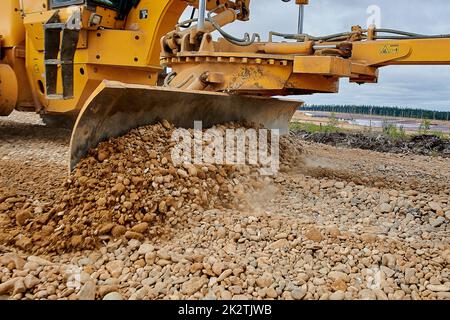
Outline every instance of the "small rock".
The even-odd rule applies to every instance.
[[[114,278],[118,278],[122,273],[122,271],[124,267],[124,262],[121,260],[116,260],[109,262],[106,264],[106,268],[109,272]]]
[[[184,178],[188,178],[189,176],[189,175],[186,171],[182,169],[178,169],[177,172],[180,176]]]
[[[391,269],[390,268],[385,266],[381,266],[380,268],[381,272],[385,274],[388,277],[386,278],[391,278],[395,273],[395,271]]]
[[[128,241],[128,247],[131,251],[135,251],[136,250],[141,246],[141,242],[138,240],[136,239],[132,239]]]
[[[394,255],[390,254],[384,254],[382,257],[382,265],[391,268],[395,268],[396,262],[396,257]]]
[[[117,292],[111,292],[107,294],[103,297],[103,300],[123,300],[123,298],[121,294]]]
[[[149,227],[148,223],[144,222],[138,224],[134,226],[133,226],[131,230],[134,232],[137,232],[143,234],[148,232]]]
[[[203,278],[197,277],[195,277],[184,283],[183,284],[181,288],[181,293],[189,296],[192,295],[201,289],[204,285],[208,283],[208,279],[201,277]]]
[[[92,281],[87,281],[80,290],[78,294],[78,299],[81,300],[95,300],[96,290],[96,286],[94,282]]]
[[[14,295],[26,292],[27,288],[26,288],[24,283],[23,278],[21,278],[16,281],[15,281],[14,285],[13,294]]]
[[[149,291],[147,286],[146,288],[145,286],[138,290],[129,297],[129,300],[143,300],[147,295]]]
[[[374,234],[370,233],[365,233],[361,235],[361,239],[364,243],[371,244],[376,242],[377,238],[378,237]]]
[[[327,229],[327,231],[331,237],[336,238],[340,236],[341,234],[339,228],[335,227],[337,226],[332,226]]]
[[[126,191],[126,187],[121,183],[118,183],[112,188],[112,192],[116,195],[120,196],[121,195]]]
[[[446,220],[444,217],[439,217],[435,219],[429,224],[433,227],[436,228],[442,225]]]
[[[416,269],[412,268],[406,268],[405,273],[405,279],[406,283],[411,284],[416,282],[414,281],[413,280],[415,279]]]
[[[330,301],[331,300],[344,300],[345,298],[345,293],[342,291],[337,291],[333,293],[329,296]]]
[[[156,252],[152,251],[153,252],[147,252],[144,257],[144,259],[147,265],[153,265],[155,261],[156,257]]]
[[[101,235],[109,234],[115,225],[114,223],[106,223],[108,224],[103,224],[99,229],[98,234]]]
[[[71,237],[70,242],[72,247],[76,248],[80,246],[83,242],[83,237],[80,235],[75,235]]]
[[[121,225],[116,225],[112,228],[111,233],[114,238],[118,238],[122,236],[126,233],[127,230],[126,227],[125,227]]]
[[[217,281],[218,283],[224,280],[230,276],[233,272],[231,269],[226,269],[228,270],[224,270],[221,275],[217,278]]]
[[[161,201],[158,206],[158,209],[160,213],[167,213],[167,209],[168,210],[166,201]]]
[[[170,130],[172,127],[170,123],[168,122],[170,121],[168,121],[164,119],[164,120],[161,121],[162,126],[167,130]]]
[[[334,280],[343,280],[344,282],[348,282],[350,281],[350,277],[346,274],[342,272],[338,271],[331,271],[330,273],[329,271],[328,277]]]
[[[98,152],[97,159],[101,162],[102,162],[108,158],[109,157],[109,153],[103,150],[101,150]]]
[[[97,206],[100,207],[104,207],[106,205],[107,201],[107,199],[103,197],[99,198],[96,202]]]
[[[376,300],[377,298],[375,293],[370,289],[364,289],[359,292],[359,298],[362,300]]]
[[[289,247],[289,244],[288,240],[284,239],[281,239],[274,242],[269,246],[270,248],[275,250],[276,249],[280,249],[284,248]]]
[[[221,292],[221,296],[222,300],[231,300],[233,297],[231,293],[227,290],[225,290]]]
[[[273,275],[267,272],[264,272],[264,274],[256,280],[256,284],[261,288],[265,288],[269,287],[273,284],[274,280]]]
[[[343,189],[345,186],[344,182],[338,181],[340,182],[336,182],[334,185],[335,188],[339,189]]]
[[[232,300],[241,301],[249,300],[247,299],[249,298],[245,295],[237,295],[233,296]]]
[[[450,283],[448,283],[446,284],[436,285],[430,284],[426,286],[427,289],[434,292],[449,292],[450,290]]]
[[[148,253],[153,252],[155,250],[153,245],[149,244],[143,244],[139,247],[138,252],[139,255],[144,255]]]
[[[224,268],[224,264],[221,262],[217,262],[215,263],[214,263],[212,267],[212,271],[213,271],[215,275],[220,276],[222,273]]]
[[[170,260],[171,258],[170,254],[165,249],[162,249],[158,250],[156,254],[157,254],[158,258],[166,260]]]
[[[389,300],[388,296],[387,296],[383,290],[379,289],[375,289],[373,290],[377,298],[377,300]]]
[[[323,239],[323,237],[320,231],[316,228],[312,228],[305,234],[306,238],[315,242],[321,242]]]
[[[16,214],[16,221],[19,226],[21,226],[25,225],[28,220],[32,217],[31,212],[28,210],[23,210]]]
[[[114,292],[118,290],[118,285],[102,285],[98,287],[98,296],[102,298],[103,297],[108,294],[112,292]]]
[[[18,277],[7,280],[6,282],[0,284],[0,295],[11,293],[12,293],[13,290],[16,282],[22,279],[23,278]]]
[[[198,175],[198,171],[196,167],[193,165],[188,165],[187,168],[188,172],[191,177],[196,177]]]
[[[439,298],[437,299],[450,300],[450,292],[436,292],[436,296]]]
[[[394,292],[393,297],[394,300],[403,300],[403,299],[405,296],[406,295],[404,291],[400,290],[398,290]]]
[[[124,235],[126,239],[144,240],[144,236],[140,233],[132,231],[128,231],[124,233],[126,234]]]
[[[128,210],[129,210],[133,207],[133,203],[129,201],[125,201],[123,204],[123,207]]]
[[[26,262],[24,266],[23,265],[23,270],[32,271],[36,271],[40,267],[39,264],[38,264],[34,262]]]
[[[24,279],[24,284],[27,289],[31,289],[33,288],[40,283],[40,280],[36,277],[30,274],[28,274]]]
[[[27,259],[28,262],[33,262],[39,265],[40,266],[49,266],[53,265],[53,263],[45,259],[35,256],[29,256]]]
[[[447,264],[450,264],[450,250],[445,250],[447,251],[443,252],[443,256],[442,256],[444,260],[445,260]]]
[[[333,280],[332,287],[335,291],[341,291],[345,292],[346,291],[348,287],[346,283],[346,282],[341,279],[338,279],[334,281]]]
[[[386,203],[382,203],[379,208],[381,213],[390,213],[392,210],[392,206],[390,204]]]
[[[428,205],[432,210],[436,212],[441,211],[442,211],[442,208],[439,203],[432,201],[428,203]]]
[[[47,290],[41,290],[37,292],[34,297],[38,299],[43,299],[47,297],[48,297],[49,294],[48,294]],[[79,297],[75,295],[74,298],[75,299],[76,299]]]
[[[242,288],[241,286],[233,285],[235,286],[231,286],[227,289],[234,295],[237,295],[242,293]]]
[[[278,296],[278,294],[276,290],[272,287],[271,287],[266,290],[266,296],[269,298],[276,299]]]
[[[0,266],[7,266],[12,263],[13,263],[15,269],[22,270],[24,267],[26,263],[25,260],[18,255],[14,253],[8,253],[1,256],[0,257]]]
[[[291,295],[294,300],[301,300],[306,296],[307,292],[301,288],[294,288],[296,289],[292,290]]]

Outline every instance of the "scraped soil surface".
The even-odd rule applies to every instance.
[[[144,139],[146,132],[133,132],[140,137],[138,145],[127,145],[122,152],[129,159],[115,158],[117,143],[93,151],[72,177],[66,175],[70,131],[46,128],[34,115],[16,113],[0,122],[0,298],[11,299],[318,299],[450,299],[450,237],[448,224],[450,217],[450,160],[444,157],[404,154],[335,147],[305,141],[294,135],[281,153],[286,154],[281,174],[269,179],[232,168],[224,168],[224,173],[189,167],[172,167],[163,159],[167,149],[166,136],[172,130],[160,125],[150,131],[158,134]],[[152,152],[153,163],[145,164],[136,150]],[[106,221],[97,221],[91,217],[101,211],[110,218]],[[59,234],[61,242],[56,246]]]

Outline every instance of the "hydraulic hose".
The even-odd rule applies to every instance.
[[[374,39],[377,40],[390,40],[423,39],[450,38],[450,34],[432,35],[427,35],[408,32],[399,30],[391,29],[374,29],[375,34]],[[288,39],[302,41],[310,40],[315,41],[322,41],[329,42],[344,41],[354,34],[354,32],[348,32],[340,33],[324,36],[319,37],[306,34],[287,34],[275,32],[270,32],[270,36],[276,36]],[[366,34],[369,30],[363,30],[362,35],[363,39],[367,38]],[[389,34],[387,35],[379,35],[379,33]]]
[[[219,9],[223,7],[224,6],[220,6],[218,7],[207,14],[208,18],[208,20],[221,35],[228,41],[233,44],[240,46],[247,46],[251,45],[257,41],[260,42],[260,35],[255,33],[250,37],[249,33],[245,33],[243,39],[240,39],[233,36],[224,31],[219,24],[215,21],[211,15],[213,13]]]
[[[196,12],[196,8],[193,8],[191,14],[190,19],[182,22],[180,23],[178,23],[177,27],[186,28],[187,28],[191,27],[192,23],[198,21],[198,19],[194,19],[195,14]]]
[[[450,38],[450,34],[431,35],[427,35],[414,33],[391,29],[375,29],[375,33],[381,33],[392,34],[395,36],[387,36],[377,35],[376,34],[375,39],[426,39],[447,38]]]

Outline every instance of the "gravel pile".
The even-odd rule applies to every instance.
[[[16,245],[20,249],[41,254],[46,253],[95,248],[103,241],[122,238],[142,240],[155,237],[169,237],[174,227],[183,224],[195,213],[210,209],[221,209],[230,208],[243,209],[247,207],[252,196],[256,191],[264,188],[273,181],[259,174],[259,165],[201,165],[185,164],[177,166],[172,162],[171,151],[175,144],[171,139],[175,128],[166,121],[158,124],[133,130],[124,136],[102,143],[81,161],[65,185],[64,191],[52,202],[42,206],[35,206],[19,195],[5,195],[2,202],[3,210],[13,214],[3,215],[2,228],[6,230],[0,238],[3,243]],[[282,138],[282,162],[293,161],[299,154],[299,148],[288,138]],[[234,129],[241,126],[234,123],[217,127],[224,138],[226,129]]]
[[[10,252],[0,255],[1,277],[0,294],[15,299],[125,299],[134,300],[157,299],[240,299],[351,300],[450,299],[450,253],[448,225],[450,210],[447,190],[441,195],[432,197],[418,192],[360,186],[353,183],[326,178],[316,179],[302,173],[278,175],[273,191],[266,190],[260,200],[261,207],[250,210],[214,209],[193,213],[170,239],[157,238],[149,240],[127,239],[111,240],[99,249],[79,251],[50,257],[34,256]]]

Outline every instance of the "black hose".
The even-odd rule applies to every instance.
[[[450,34],[432,35],[427,35],[414,33],[397,30],[391,29],[375,29],[376,34],[377,33],[385,33],[399,35],[404,36],[411,39],[418,39],[437,38],[450,38]]]
[[[164,79],[163,86],[166,87],[170,87],[170,84],[174,77],[175,78],[177,74],[176,72],[171,72],[169,73],[168,73]]]
[[[210,22],[219,33],[228,41],[236,45],[241,46],[248,46],[256,42],[256,41],[260,41],[260,34],[253,34],[252,37],[247,33],[244,34],[244,38],[242,39],[237,38],[225,32],[217,22],[213,18],[210,13],[213,13],[224,6],[220,6],[208,13],[206,21]],[[191,19],[181,22],[176,26],[183,28],[189,28],[193,23],[199,20],[193,18],[195,10],[195,7],[192,13]]]
[[[192,23],[198,21],[198,19],[194,19],[195,14],[196,10],[194,7],[191,13],[190,19],[186,21],[179,23],[178,26],[182,28],[188,28],[192,26]]]
[[[213,13],[217,10],[224,6],[220,6],[218,7],[207,14],[208,20],[221,35],[228,41],[233,44],[240,46],[247,46],[251,45],[256,42],[256,40],[260,41],[260,35],[255,33],[250,37],[249,33],[245,33],[243,39],[240,39],[233,36],[224,31],[219,24],[215,21],[211,15]]]
[[[408,32],[399,30],[389,29],[374,29],[375,35],[373,40],[403,40],[426,39],[450,38],[450,34],[432,35],[427,35]],[[271,32],[271,35],[278,36],[286,39],[302,41],[310,40],[313,41],[327,41],[329,42],[344,41],[352,35],[356,33],[352,32],[347,32],[324,36],[317,37],[306,34],[286,34],[275,32]],[[367,38],[366,33],[369,31],[364,29],[362,34],[363,38]],[[379,33],[390,34],[392,35],[379,35]]]

